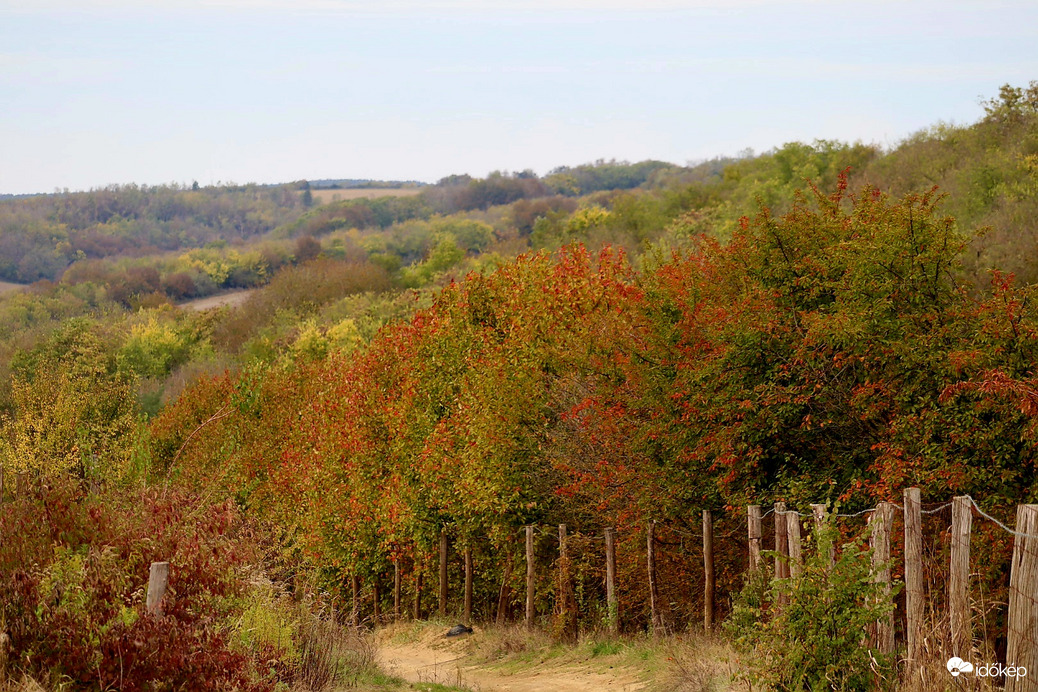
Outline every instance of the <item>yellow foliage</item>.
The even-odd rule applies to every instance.
[[[121,365],[143,376],[158,377],[164,375],[179,362],[186,359],[190,345],[188,338],[176,330],[175,325],[169,322],[160,322],[155,313],[151,313],[144,322],[140,322],[132,326],[130,335],[119,352],[118,357]]]
[[[30,371],[16,374],[11,381],[15,415],[0,421],[0,461],[6,473],[28,473],[45,477],[69,473],[85,477],[122,478],[129,466],[132,446],[138,426],[132,382],[127,378],[109,371],[102,345],[86,335],[73,343],[66,354],[41,357]]]
[[[317,359],[325,357],[329,348],[328,340],[322,329],[311,319],[303,323],[300,327],[299,333],[292,346],[293,353]]]
[[[565,230],[570,234],[581,234],[586,233],[589,229],[606,225],[611,219],[611,213],[605,209],[599,206],[583,207],[574,212],[567,222]]]
[[[351,318],[347,318],[331,326],[327,331],[326,335],[331,349],[336,351],[345,352],[351,352],[363,344],[364,340],[357,325],[355,320]]]

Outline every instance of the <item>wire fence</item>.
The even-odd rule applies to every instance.
[[[813,553],[812,528],[825,513],[824,505],[812,505],[808,511],[778,503],[766,509],[757,506],[704,513],[703,521],[657,522],[616,531],[596,528],[543,526],[520,527],[513,549],[503,551],[488,544],[470,547],[470,568],[463,570],[455,558],[443,573],[454,586],[453,603],[463,580],[474,597],[466,616],[481,621],[525,621],[561,634],[601,629],[678,631],[712,626],[724,619],[754,562],[784,577]],[[957,497],[952,502],[922,503],[917,489],[908,489],[902,503],[884,503],[857,512],[833,514],[843,540],[880,533],[889,561],[877,578],[904,584],[894,597],[895,613],[890,623],[880,623],[871,643],[899,656],[902,680],[912,689],[945,688],[953,658],[972,663],[973,673],[954,678],[979,689],[996,684],[1012,692],[1038,689],[1038,505],[1019,505],[1013,517],[1009,507],[981,506],[970,496]],[[425,583],[427,611],[437,599],[436,577],[429,564]],[[441,601],[440,612],[457,612]]]

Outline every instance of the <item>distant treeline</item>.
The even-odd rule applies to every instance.
[[[418,197],[362,199],[335,203],[307,213],[308,203],[296,193],[302,186],[320,187],[319,182],[266,186],[257,185],[208,187],[121,185],[83,192],[8,198],[0,202],[0,280],[28,283],[42,279],[59,280],[69,266],[79,261],[112,257],[132,257],[201,247],[217,241],[241,243],[283,227],[283,235],[321,235],[340,228],[383,228],[407,220],[507,204],[521,199],[559,194],[575,195],[606,189],[628,189],[645,183],[654,171],[678,168],[661,162],[624,163],[600,162],[583,166],[557,169],[542,180],[529,171],[513,175],[494,173],[482,180],[465,175],[445,178]],[[362,187],[372,181],[351,181]]]

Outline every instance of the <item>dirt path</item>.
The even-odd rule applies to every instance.
[[[256,289],[244,289],[242,290],[210,296],[203,298],[185,302],[178,304],[181,308],[200,311],[226,306],[237,306],[244,302]]]
[[[632,691],[645,689],[645,685],[631,670],[605,665],[596,667],[583,663],[557,661],[533,662],[519,666],[477,665],[468,651],[471,647],[471,638],[479,638],[482,633],[478,630],[467,638],[445,639],[442,630],[426,631],[415,637],[394,635],[393,630],[384,631],[380,637],[379,646],[381,663],[388,672],[411,683],[436,683],[470,689],[480,692],[591,692],[607,690]]]
[[[26,286],[22,284],[18,284],[4,281],[0,281],[0,295],[8,292],[24,290]]]

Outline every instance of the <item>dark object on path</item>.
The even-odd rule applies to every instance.
[[[446,633],[445,637],[454,637],[473,633],[473,629],[469,627],[462,624],[458,624],[453,627]]]

